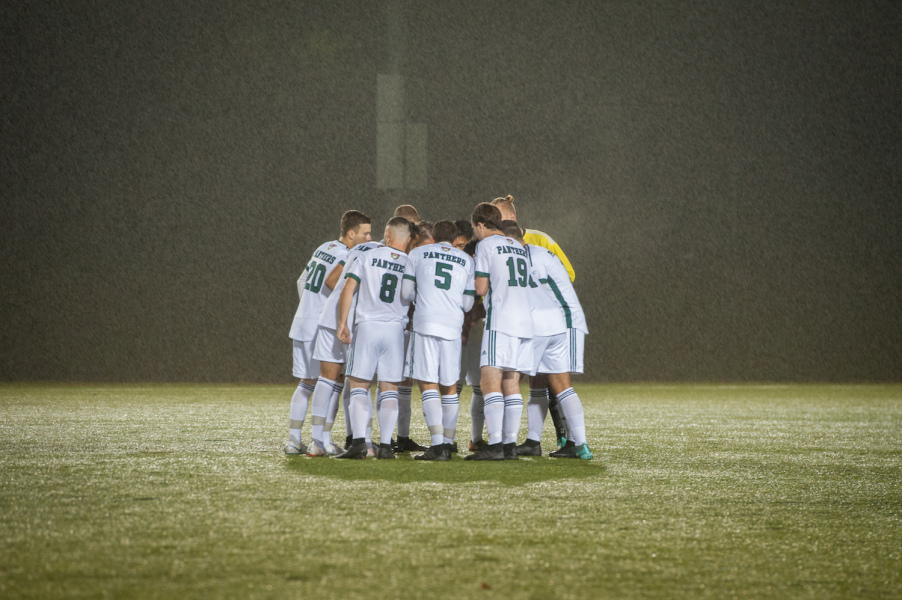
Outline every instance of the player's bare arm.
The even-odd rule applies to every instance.
[[[339,311],[337,337],[342,343],[351,344],[351,335],[347,325],[347,322],[351,307],[354,293],[356,292],[358,284],[357,280],[352,277],[346,281],[339,300]]]

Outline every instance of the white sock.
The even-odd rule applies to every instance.
[[[398,415],[397,428],[399,437],[409,438],[411,415],[412,410],[411,406],[412,388],[405,386],[398,387]]]
[[[332,389],[329,398],[328,406],[326,410],[325,420],[322,431],[322,438],[323,444],[327,446],[332,444],[331,432],[337,413],[338,401],[343,389],[343,385],[337,382],[332,385]]]
[[[351,391],[349,405],[349,419],[352,424],[352,438],[357,439],[366,436],[368,428],[366,423],[371,419],[372,403],[367,389],[363,388],[356,388]]]
[[[300,381],[291,399],[290,410],[289,438],[290,442],[300,445],[301,441],[301,432],[307,412],[309,399],[314,389],[314,387]]]
[[[504,421],[505,407],[504,398],[501,393],[491,393],[484,396],[484,408],[485,420],[488,436],[488,444],[494,444],[502,442],[502,432]]]
[[[443,431],[443,443],[453,443],[456,433],[456,429],[459,416],[459,395],[455,394],[453,395],[446,395],[441,397]]]
[[[433,446],[438,445],[443,443],[443,439],[444,428],[442,422],[442,404],[439,392],[438,390],[427,390],[422,392],[422,408],[426,424],[430,432]]]
[[[522,415],[523,405],[522,394],[514,394],[504,397],[503,430],[503,444],[516,443]]]
[[[398,418],[398,391],[386,391],[380,393],[380,406],[378,412],[378,420],[380,428],[380,444],[390,444],[392,437]]]
[[[527,439],[539,442],[541,440],[545,421],[548,412],[549,398],[547,388],[536,389],[531,388],[529,392],[529,402],[527,408],[527,412],[528,430]]]
[[[586,443],[586,437],[583,407],[577,394],[572,387],[559,394],[558,399],[564,414],[566,418],[570,437],[576,446]]]
[[[342,401],[345,418],[346,430],[346,435],[353,437],[352,423],[351,423],[349,407],[351,391],[351,385],[347,381],[342,396]]]
[[[311,435],[313,440],[323,444],[323,430],[328,409],[330,397],[332,393],[335,382],[324,377],[319,377],[311,397]]]
[[[471,420],[471,441],[475,442],[483,439],[483,429],[485,425],[484,400],[480,386],[472,386],[472,396],[470,408]]]

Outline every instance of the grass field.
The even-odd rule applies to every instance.
[[[290,386],[66,386],[6,384],[0,390],[0,598],[482,598],[487,599],[698,598],[902,598],[902,386],[805,386],[580,385],[594,461],[530,459],[492,464],[466,462],[424,463],[405,457],[392,461],[342,461],[284,456]],[[413,438],[428,440],[418,406],[414,404]],[[466,390],[461,407],[461,432],[469,431]]]

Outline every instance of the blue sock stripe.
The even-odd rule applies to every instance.
[[[459,405],[459,395],[452,395],[450,396],[442,396],[441,401],[443,406],[450,405]]]
[[[384,401],[386,399],[393,399],[397,400],[398,398],[398,392],[394,391],[386,391],[388,392],[383,392],[380,394],[380,398]]]
[[[489,406],[493,404],[504,403],[504,398],[502,394],[498,393],[492,393],[485,396],[484,399],[485,406]]]
[[[518,406],[522,407],[523,403],[522,396],[517,395],[513,395],[504,398],[505,407],[514,407]]]
[[[472,388],[473,395],[477,395],[481,396],[482,394],[481,386],[479,385],[473,385]]]
[[[314,389],[315,386],[310,385],[304,382],[300,382],[299,386],[303,389],[312,393]]]
[[[408,387],[404,386],[406,387],[399,387],[398,390],[398,394],[404,394],[408,395],[412,394],[412,387]]]
[[[440,399],[440,393],[436,390],[428,390],[422,393],[422,399],[425,403],[426,400]]]
[[[362,388],[355,388],[351,390],[351,400],[355,396],[363,395],[368,396],[368,391]]]

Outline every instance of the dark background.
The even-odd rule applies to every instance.
[[[902,130],[900,86],[902,4],[895,2],[466,2],[70,2],[14,0],[0,6],[2,181],[0,219],[0,380],[290,382],[289,327],[297,302],[295,282],[316,245],[338,236],[338,217],[348,207],[366,211],[381,225],[400,202],[414,203],[425,218],[467,218],[475,203],[514,194],[522,224],[548,232],[564,247],[578,273],[576,285],[589,320],[585,379],[608,381],[659,380],[885,381],[902,379]],[[428,184],[426,191],[376,189],[376,76],[395,68],[405,76],[407,118],[428,127]],[[392,11],[401,15],[403,37],[390,55],[386,22]]]

